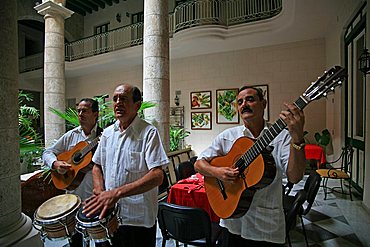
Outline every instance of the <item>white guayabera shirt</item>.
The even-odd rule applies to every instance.
[[[158,132],[154,126],[141,119],[137,116],[127,129],[121,132],[119,128],[119,121],[117,121],[103,131],[97,150],[93,158],[93,162],[101,166],[102,168],[106,191],[108,190],[119,187],[125,184],[133,182],[141,178],[148,173],[150,169],[168,164],[169,162]],[[122,198],[118,201],[120,210],[120,216],[122,221],[122,225],[128,225],[150,227],[154,226],[158,208],[158,201],[157,197],[158,191],[158,186],[145,193]]]

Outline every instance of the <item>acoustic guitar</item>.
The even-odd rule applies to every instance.
[[[99,141],[100,135],[89,143],[85,141],[82,141],[78,143],[70,150],[60,154],[56,157],[58,161],[64,161],[71,164],[71,168],[65,173],[61,174],[54,170],[51,170],[51,174],[52,180],[56,188],[61,189],[73,190],[77,188],[82,181],[85,175],[92,167],[90,163],[92,159],[92,151],[97,145]]]
[[[235,218],[243,216],[248,210],[253,198],[255,191],[268,185],[272,182],[276,174],[276,168],[273,161],[267,160],[268,156],[261,154],[271,142],[287,125],[280,117],[276,122],[271,125],[266,132],[254,141],[246,137],[242,137],[236,140],[228,154],[224,156],[214,158],[210,162],[211,166],[222,167],[230,167],[239,169],[239,176],[236,183],[226,183],[214,177],[206,176],[204,180],[205,184],[206,193],[210,204],[215,213],[221,218]],[[328,91],[333,91],[335,87],[339,86],[346,77],[346,73],[345,69],[339,66],[335,66],[327,71],[307,88],[306,91],[293,103],[301,110],[312,101],[327,95]]]

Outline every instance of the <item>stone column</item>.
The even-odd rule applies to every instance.
[[[169,95],[169,39],[168,8],[168,0],[144,0],[144,31],[143,54],[143,91],[144,101],[149,101],[159,104],[156,107],[147,109],[145,112],[145,117],[151,121],[158,129],[167,152],[169,149],[169,112],[170,108]]]
[[[17,1],[11,1],[4,7],[0,8],[0,58],[0,103],[1,107],[0,114],[0,187],[0,246],[43,246],[37,231],[33,229],[31,219],[25,215],[21,213],[20,169],[19,152],[18,113],[18,54],[17,19]]]
[[[69,17],[74,13],[63,6],[65,1],[51,0],[47,1],[43,0],[43,3],[35,7],[39,14],[43,15],[45,20],[45,37],[44,60],[44,119],[45,147],[49,146],[54,140],[59,138],[65,131],[65,125],[64,120],[49,111],[49,107],[57,109],[63,112],[65,111],[65,58],[64,35],[64,29],[65,19]]]

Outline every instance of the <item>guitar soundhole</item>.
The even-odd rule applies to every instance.
[[[74,153],[74,154],[72,159],[73,163],[78,164],[80,161],[81,163],[82,157],[82,156],[81,152],[78,152]]]

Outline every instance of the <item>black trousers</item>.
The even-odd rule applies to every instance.
[[[71,247],[83,247],[83,237],[81,233],[77,232],[72,236],[71,241],[69,245]]]
[[[156,224],[151,228],[132,226],[120,226],[113,236],[112,241],[113,246],[108,243],[110,242],[96,243],[95,244],[96,247],[106,247],[110,246],[117,247],[156,247]]]
[[[241,236],[230,233],[226,228],[222,228],[221,245],[223,247],[267,247],[265,246],[272,247],[283,247],[284,245],[285,244],[280,244],[262,241],[256,241],[242,238]]]

